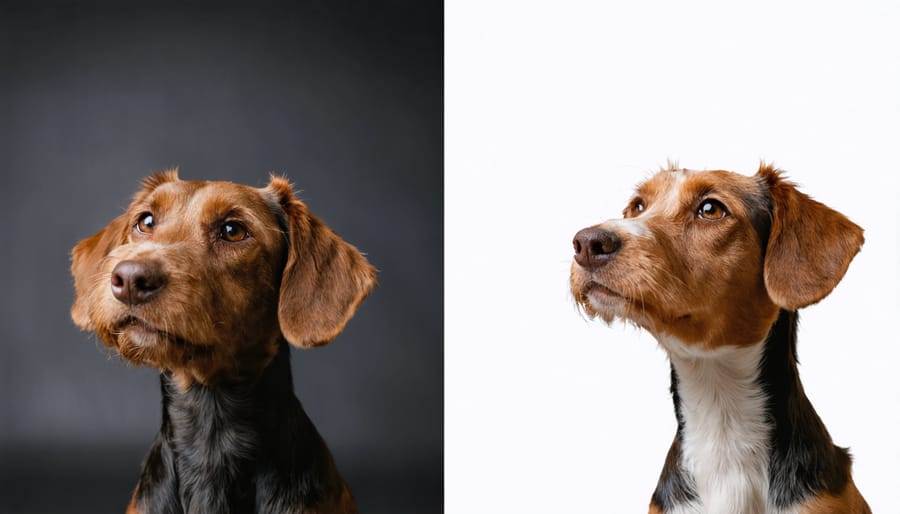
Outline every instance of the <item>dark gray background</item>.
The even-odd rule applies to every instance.
[[[142,461],[160,422],[158,380],[155,370],[127,366],[71,324],[68,312],[73,295],[68,252],[77,241],[94,233],[125,208],[143,175],[177,165],[185,179],[226,180],[264,186],[270,171],[282,172],[295,182],[308,206],[346,239],[359,247],[379,270],[379,286],[364,303],[344,333],[329,347],[293,352],[295,387],[309,415],[326,438],[364,513],[439,512],[442,506],[442,271],[442,3],[411,0],[407,2],[332,2],[289,4],[153,4],[55,2],[38,7],[9,4],[0,7],[0,277],[0,512],[123,512]]]

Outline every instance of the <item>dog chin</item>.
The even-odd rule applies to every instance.
[[[189,347],[185,344],[175,340],[165,334],[145,328],[127,328],[118,334],[118,344],[116,350],[120,357],[136,365],[141,365],[159,369],[173,369],[180,366],[192,357],[200,357],[202,351],[195,347]]]
[[[594,319],[598,318],[609,324],[618,319],[624,321],[628,320],[625,315],[626,310],[623,305],[611,305],[603,302],[599,302],[587,294],[583,294],[576,302],[579,309],[587,318]]]
[[[600,305],[596,305],[593,301],[591,303],[590,309],[586,309],[588,313],[592,315],[592,317],[599,318],[608,324],[612,324],[615,320],[629,321],[625,314],[625,309],[618,306]]]
[[[631,302],[621,297],[612,297],[608,294],[601,292],[597,293],[592,289],[584,292],[577,301],[579,308],[588,318],[601,320],[610,325],[617,321],[627,324],[631,324],[639,328],[647,328],[652,326],[652,321],[640,310],[636,309]]]

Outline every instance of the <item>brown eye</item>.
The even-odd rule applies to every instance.
[[[230,221],[223,224],[220,230],[219,236],[222,239],[229,242],[236,242],[241,241],[247,238],[249,234],[245,226],[238,222]]]
[[[645,209],[644,201],[639,198],[634,200],[633,200],[626,211],[626,216],[637,216],[641,214]]]
[[[152,213],[145,213],[140,216],[136,225],[137,231],[148,234],[153,232],[155,225],[155,221]]]
[[[716,200],[705,200],[700,206],[697,212],[697,216],[703,219],[714,221],[719,220],[727,216],[728,213],[723,204]]]

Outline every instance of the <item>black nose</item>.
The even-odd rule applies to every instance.
[[[607,263],[618,251],[621,247],[622,242],[618,235],[612,231],[604,229],[591,227],[583,229],[576,234],[573,241],[575,253],[575,261],[581,266],[587,268],[597,268]]]
[[[145,303],[154,297],[165,285],[165,276],[161,266],[157,261],[137,260],[126,260],[117,264],[111,273],[111,286],[114,297],[125,304],[134,305]]]

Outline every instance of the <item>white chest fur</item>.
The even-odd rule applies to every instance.
[[[725,347],[713,350],[696,350],[676,340],[669,339],[659,341],[667,350],[678,377],[678,389],[684,426],[682,443],[683,465],[693,480],[699,499],[678,512],[716,514],[721,513],[742,514],[791,513],[769,507],[768,497],[769,437],[771,428],[767,420],[765,394],[758,382],[760,362],[764,348],[763,342],[747,347]]]

